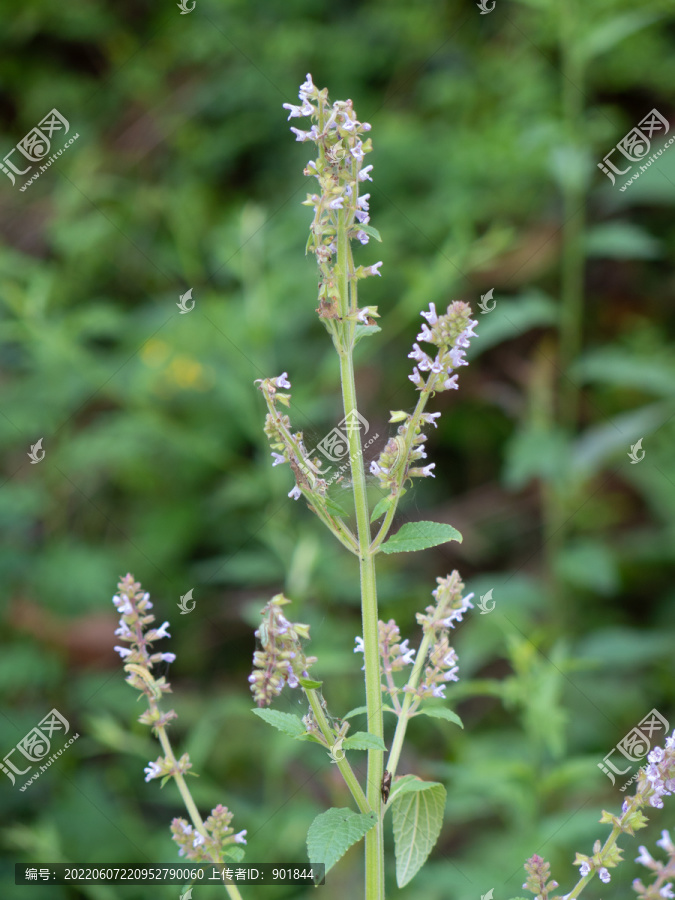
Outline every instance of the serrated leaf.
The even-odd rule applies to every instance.
[[[387,540],[380,548],[384,553],[412,552],[429,548],[453,540],[460,542],[463,540],[461,533],[448,524],[425,521],[404,524],[395,535]]]
[[[254,708],[252,712],[265,721],[282,732],[292,737],[298,737],[304,734],[306,730],[300,718],[294,714],[286,713],[276,710],[264,708]]]
[[[373,227],[369,225],[365,225],[361,224],[359,229],[375,239],[379,242],[382,242],[382,239],[378,230]]]
[[[327,873],[348,849],[362,838],[377,823],[377,815],[373,812],[361,814],[347,808],[332,808],[316,817],[310,826],[307,837],[308,856],[312,864],[325,864]]]
[[[339,504],[337,502],[326,496],[324,499],[327,510],[335,516],[342,517],[348,517],[349,513]]]
[[[298,681],[300,685],[304,688],[309,689],[318,689],[322,687],[323,682],[314,680],[308,678],[298,677]]]
[[[372,749],[386,751],[387,749],[382,738],[367,732],[358,732],[343,741],[342,747],[346,750],[367,750]]]
[[[381,499],[374,508],[370,518],[370,522],[373,523],[385,513],[387,512],[393,502],[393,498],[390,495]]]
[[[443,719],[454,723],[463,728],[463,724],[462,721],[458,715],[449,709],[442,707],[428,707],[418,711],[415,715],[425,715],[434,718]]]
[[[424,782],[417,779],[406,780],[390,798],[392,811],[395,846],[397,885],[401,888],[408,884],[425,863],[438,838],[441,830],[446,798],[445,788],[439,783]]]
[[[357,324],[355,328],[354,347],[357,345],[362,338],[370,336],[382,330],[379,326],[373,325]]]

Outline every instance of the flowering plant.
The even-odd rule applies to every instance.
[[[398,886],[408,885],[426,862],[440,834],[446,798],[444,785],[397,772],[409,721],[422,714],[463,726],[453,709],[429,702],[446,699],[446,687],[458,680],[459,659],[450,642],[451,631],[473,605],[457,571],[436,579],[433,602],[415,617],[422,633],[418,648],[412,648],[394,619],[379,620],[375,558],[381,553],[412,552],[463,538],[448,523],[408,522],[389,535],[400,499],[416,478],[434,477],[435,462],[427,463],[425,426],[436,426],[440,413],[425,411],[435,393],[458,389],[458,375],[477,324],[467,303],[455,301],[439,312],[433,303],[421,314],[425,321],[409,355],[415,364],[409,377],[418,394],[413,411],[391,410],[389,423],[398,426],[370,467],[370,493],[364,462],[354,375],[353,352],[358,342],[379,332],[377,306],[359,306],[358,283],[380,273],[382,262],[355,266],[350,244],[355,241],[364,246],[381,237],[370,224],[369,193],[360,194],[364,181],[372,182],[373,164],[363,165],[372,148],[369,124],[358,120],[351,101],[329,102],[327,90],[316,88],[309,74],[299,90],[300,105],[285,104],[289,120],[309,116],[312,125],[306,130],[290,126],[298,142],[316,144],[317,154],[303,172],[319,185],[304,201],[314,212],[307,249],[315,255],[319,272],[317,312],[338,354],[350,477],[355,507],[355,529],[348,513],[331,498],[321,461],[306,449],[303,433],[291,424],[291,384],[288,373],[256,380],[267,409],[264,431],[269,441],[274,466],[288,464],[294,480],[288,497],[303,500],[337,540],[359,560],[363,634],[356,636],[354,652],[364,656],[365,706],[333,716],[321,681],[314,678],[320,661],[306,653],[309,625],[292,622],[283,611],[291,601],[279,593],[264,606],[249,682],[259,718],[293,738],[323,745],[340,772],[357,808],[332,808],[317,816],[309,828],[307,843],[309,859],[330,869],[354,843],[365,841],[365,900],[384,898],[384,823],[391,809]],[[164,678],[155,678],[150,670],[157,662],[173,662],[173,654],[149,653],[147,647],[167,634],[168,623],[145,632],[152,619],[148,596],[129,574],[120,584],[114,602],[122,616],[117,634],[131,646],[116,648],[125,661],[128,682],[147,696],[149,708],[139,720],[151,726],[166,754],[147,766],[145,780],[174,778],[192,820],[174,819],[171,829],[181,855],[200,860],[241,859],[246,832],[230,829],[232,814],[220,804],[203,823],[184,780],[191,765],[186,755],[176,761],[165,730],[175,713],[160,711],[159,701],[170,688]],[[606,884],[622,856],[616,839],[646,826],[645,806],[660,808],[675,788],[675,734],[649,753],[647,768],[639,774],[635,795],[625,800],[620,816],[604,811],[600,822],[613,828],[604,845],[597,841],[590,856],[578,853],[579,881],[568,894],[558,897],[548,861],[535,854],[525,865],[528,878],[523,886],[541,900],[574,900],[596,874]],[[638,859],[656,874],[654,885],[633,884],[638,894],[650,899],[674,897],[669,879],[675,871],[675,849],[666,831],[659,843],[671,858],[666,866],[655,862],[643,846]],[[302,717],[269,708],[285,688],[304,692],[308,712]],[[351,753],[366,750],[368,755],[365,787],[352,768]],[[366,713],[368,730],[349,735],[352,717]],[[382,715],[386,710],[397,717],[393,733],[385,735]]]

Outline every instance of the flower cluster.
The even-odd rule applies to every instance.
[[[363,166],[365,156],[373,149],[370,138],[362,139],[371,128],[370,123],[358,121],[351,99],[330,104],[327,89],[318,90],[309,73],[299,92],[300,105],[282,104],[289,112],[288,118],[310,117],[313,123],[309,131],[290,126],[298,141],[316,143],[319,153],[318,157],[308,162],[303,174],[317,179],[321,192],[308,194],[304,204],[313,208],[314,214],[307,248],[316,255],[320,271],[319,316],[325,319],[339,319],[339,293],[334,262],[338,252],[338,233],[341,228],[349,241],[356,240],[365,245],[372,236],[380,237],[369,225],[369,193],[359,195],[359,186],[365,181],[371,181],[372,165]],[[369,266],[350,267],[350,278],[354,280],[373,275],[380,275],[381,261]],[[371,325],[370,317],[377,315],[374,307],[359,309],[353,305],[347,317]]]
[[[427,320],[416,340],[433,344],[439,349],[434,360],[415,343],[409,356],[417,362],[409,378],[421,393],[416,409],[411,415],[399,410],[391,414],[390,422],[401,422],[396,436],[390,439],[377,460],[371,463],[370,472],[377,477],[382,488],[395,496],[408,477],[434,477],[435,462],[421,467],[414,464],[427,457],[424,445],[427,437],[421,432],[424,424],[436,424],[435,420],[441,413],[423,413],[424,407],[431,393],[457,388],[457,374],[451,374],[455,368],[468,364],[465,359],[465,352],[470,343],[469,339],[476,336],[473,330],[478,323],[471,318],[471,308],[465,303],[458,301],[448,305],[446,314],[438,315],[434,304],[430,304],[429,311],[420,313]],[[425,380],[420,372],[429,372]]]
[[[452,375],[453,370],[468,364],[465,358],[465,353],[470,344],[469,338],[476,336],[473,330],[478,324],[477,320],[471,320],[471,307],[462,301],[456,301],[448,306],[445,314],[437,315],[435,305],[431,302],[429,311],[420,313],[428,322],[422,326],[422,330],[417,336],[417,340],[437,346],[438,351],[434,359],[421,349],[418,343],[413,344],[413,351],[407,355],[418,363],[413,369],[413,373],[409,378],[416,386],[418,390],[426,392],[457,389],[457,375]],[[430,372],[425,382],[421,372]]]
[[[537,895],[538,900],[548,900],[549,893],[558,887],[558,883],[553,880],[549,881],[550,873],[550,864],[541,857],[535,854],[525,863],[525,869],[528,875],[527,881],[522,887]]]
[[[621,832],[631,835],[647,825],[647,819],[641,811],[642,807],[663,808],[663,797],[675,792],[675,732],[665,740],[665,748],[654,747],[648,755],[648,765],[640,771],[635,794],[623,802],[620,816],[604,811],[599,822],[613,826],[615,835]],[[643,845],[639,847],[640,855],[636,860],[654,871],[658,876],[654,885],[646,889],[639,879],[632,884],[638,894],[650,900],[661,898],[673,898],[672,884],[664,882],[675,876],[675,849],[668,833],[664,830],[661,840],[657,842],[671,857],[666,866],[654,860]],[[616,867],[622,860],[621,851],[616,844],[616,836],[609,839],[602,847],[600,841],[595,842],[592,855],[577,853],[573,864],[579,866],[579,875],[584,884],[596,874],[605,884],[611,880],[610,869]],[[548,900],[548,895],[543,889],[543,881],[534,877],[535,869],[543,864],[548,878],[548,863],[535,856],[524,865],[530,877],[523,887],[537,894],[537,900]],[[570,894],[560,898],[555,897],[551,900],[567,900]],[[576,897],[580,893],[579,884],[574,892]]]
[[[233,815],[227,808],[219,804],[213,810],[204,823],[204,830],[208,833],[207,838],[181,817],[173,818],[171,825],[172,838],[179,846],[178,854],[192,860],[201,862],[222,861],[224,856],[229,856],[236,861],[241,858],[241,852],[231,845],[246,844],[246,829],[236,834],[230,826]]]
[[[663,830],[661,838],[655,843],[667,853],[669,858],[666,864],[654,859],[644,845],[639,845],[640,854],[635,861],[646,867],[653,873],[654,883],[646,887],[640,879],[635,879],[632,886],[636,893],[644,900],[672,900],[675,896],[673,889],[673,881],[675,877],[675,846],[667,830]]]
[[[125,661],[126,682],[145,694],[149,702],[149,709],[138,718],[140,722],[151,726],[156,735],[158,728],[166,726],[171,719],[176,718],[176,713],[172,710],[162,713],[155,702],[165,693],[171,692],[171,687],[164,677],[154,678],[150,671],[155,664],[161,662],[172,662],[176,659],[174,653],[149,653],[148,649],[154,641],[171,636],[168,632],[169,623],[165,622],[158,628],[145,629],[156,619],[149,611],[152,607],[148,593],[143,592],[140,583],[136,582],[130,573],[118,582],[118,592],[112,601],[120,615],[119,626],[114,634],[121,640],[129,643],[128,647],[118,646],[114,648]]]
[[[248,680],[251,685],[251,690],[259,707],[269,706],[273,699],[280,694],[285,684],[292,688],[299,686],[298,676],[308,678],[308,669],[316,661],[316,657],[306,657],[301,645],[301,639],[309,639],[309,625],[289,622],[282,613],[281,607],[291,602],[281,594],[277,594],[262,610],[263,622],[255,634],[262,646],[262,650],[255,651],[253,659],[254,669]]]
[[[390,423],[402,422],[395,437],[390,438],[377,460],[371,461],[370,472],[377,477],[382,488],[392,493],[409,477],[433,477],[434,462],[422,467],[413,465],[418,461],[427,457],[424,444],[428,437],[420,431],[423,424],[430,424],[436,427],[435,419],[439,417],[440,413],[422,413],[417,416],[407,414],[402,411],[391,412]]]
[[[469,608],[473,608],[471,601],[473,593],[463,596],[464,586],[457,571],[453,572],[445,578],[437,578],[438,587],[431,593],[436,601],[435,605],[426,607],[426,614],[418,613],[416,617],[424,632],[432,636],[432,641],[423,678],[420,684],[414,690],[408,686],[404,690],[412,693],[419,699],[434,697],[445,699],[445,684],[450,681],[458,681],[458,658],[455,650],[449,645],[448,630],[455,627],[455,622],[461,622],[464,614]]]
[[[276,378],[260,379],[255,381],[265,398],[268,408],[264,429],[272,450],[273,467],[289,462],[297,483],[287,495],[293,499],[299,499],[303,489],[323,497],[326,493],[327,483],[316,474],[320,465],[319,459],[311,459],[304,445],[302,432],[292,432],[289,415],[279,413],[276,403],[280,402],[289,407],[291,394],[279,392],[279,388],[291,388],[286,371]]]
[[[393,673],[401,671],[407,666],[413,664],[416,650],[409,648],[409,639],[401,640],[399,627],[394,620],[390,619],[387,623],[378,619],[378,635],[379,653],[381,661],[381,671],[386,680],[386,684],[381,685],[382,691],[389,694],[395,705],[398,709],[397,696],[400,692],[393,679]],[[364,653],[364,643],[362,637],[356,636],[354,652]]]

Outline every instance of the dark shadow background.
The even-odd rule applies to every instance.
[[[358,346],[360,408],[385,445],[389,410],[414,406],[408,353],[428,302],[470,301],[480,325],[458,392],[439,394],[431,407],[444,413],[426,448],[437,475],[408,491],[398,520],[451,521],[465,541],[415,555],[379,557],[381,615],[417,642],[414,613],[428,605],[436,577],[457,568],[477,597],[493,589],[494,612],[470,614],[456,634],[461,681],[447,692],[466,729],[415,719],[399,771],[445,782],[449,792],[445,827],[431,860],[402,896],[475,900],[493,887],[496,900],[522,895],[523,861],[535,851],[549,858],[563,894],[575,884],[574,851],[591,853],[602,807],[617,812],[623,797],[597,764],[652,708],[675,724],[673,543],[675,520],[673,301],[675,150],[667,151],[624,192],[596,167],[613,146],[654,108],[675,123],[675,24],[668,3],[597,0],[593,3],[498,0],[488,15],[469,2],[199,1],[188,16],[168,2],[5,3],[0,43],[0,159],[54,107],[79,139],[24,192],[0,172],[0,436],[2,456],[0,576],[3,584],[0,733],[2,757],[54,707],[81,738],[25,793],[2,777],[3,898],[28,894],[13,885],[13,862],[175,862],[168,822],[183,811],[175,785],[144,784],[142,767],[159,755],[113,650],[117,617],[110,601],[119,577],[130,570],[151,594],[159,621],[171,621],[171,641],[175,747],[189,753],[199,777],[190,783],[203,815],[221,801],[248,832],[249,862],[305,862],[305,833],[316,813],[350,800],[321,748],[288,740],[252,715],[247,681],[260,609],[280,589],[293,599],[292,618],[311,623],[317,675],[334,716],[362,702],[361,661],[351,651],[360,626],[357,566],[303,506],[286,499],[292,483],[288,467],[271,468],[256,378],[290,372],[293,424],[315,443],[341,419],[337,362],[317,315],[315,261],[303,256],[311,212],[299,204],[311,186],[302,176],[311,147],[294,143],[281,103],[294,102],[306,72],[373,125],[371,219],[384,241],[358,250],[358,263],[383,259],[382,276],[362,285],[361,302],[380,306],[382,333]],[[49,889],[49,900],[177,897],[178,887]],[[329,875],[325,899],[362,891],[361,849],[355,849]],[[675,820],[668,802],[639,840],[621,839],[629,861]],[[628,861],[612,878],[611,897],[628,898],[637,867]],[[175,604],[192,587],[197,609],[182,617]],[[483,316],[475,304],[491,288],[498,306]],[[190,287],[196,308],[181,316],[175,303]],[[26,454],[40,438],[46,457],[33,466]],[[640,438],[645,458],[632,465],[627,453]],[[305,713],[291,692],[277,708]],[[584,896],[606,896],[594,882]]]

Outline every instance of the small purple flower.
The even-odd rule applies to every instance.
[[[663,885],[659,892],[660,896],[668,900],[672,900],[675,896],[673,892],[673,888],[672,883],[668,883]]]
[[[368,224],[370,220],[369,214],[365,211],[357,210],[355,214],[356,219],[362,224]]]
[[[417,367],[414,367],[413,374],[408,376],[409,380],[411,380],[414,384],[419,385],[423,384],[423,380],[419,372]]]
[[[610,874],[606,867],[601,867],[598,871],[599,879],[604,883],[609,883],[611,879]]]
[[[356,636],[355,639],[356,646],[353,652],[355,653],[359,652],[363,653],[365,652],[363,638],[359,636]]]
[[[440,417],[441,413],[439,412],[432,413],[426,413],[422,414],[421,419],[424,423],[431,424],[437,429],[437,424],[435,421],[436,418]]]
[[[288,460],[281,454],[272,451],[271,455],[274,458],[273,467],[284,463]]]
[[[328,205],[330,209],[336,210],[340,210],[343,208],[344,198],[341,196],[330,201]]]
[[[171,637],[167,630],[169,626],[169,622],[165,621],[158,629],[154,630],[155,634],[152,640],[157,640],[161,638],[167,637]]]
[[[432,333],[427,324],[423,324],[421,332],[417,336],[417,340],[426,342],[430,343],[434,343]]]
[[[306,77],[306,81],[300,86],[299,91],[299,99],[304,101],[308,99],[308,96],[315,92],[316,88],[313,83],[311,74],[307,73]]]
[[[234,835],[234,842],[238,844],[247,844],[245,837],[247,833],[247,829],[245,829]]]
[[[668,831],[663,829],[661,838],[655,843],[659,846],[666,852],[670,855],[675,855],[675,846],[671,839]]]
[[[119,627],[115,630],[114,634],[124,639],[129,639],[134,637],[134,633],[124,621],[120,619]]]
[[[367,233],[362,230],[359,230],[356,236],[362,245],[366,245],[369,241],[369,237]]]
[[[161,654],[161,660],[168,663],[173,663],[176,658],[176,654],[169,652]]]
[[[362,142],[359,140],[354,148],[351,149],[350,152],[359,162],[362,161],[365,155],[362,148]]]
[[[430,302],[429,307],[429,311],[421,311],[420,315],[424,317],[430,325],[434,325],[438,321],[438,317],[436,311],[435,304]]]
[[[426,477],[435,477],[432,471],[435,467],[436,463],[431,463],[421,469],[422,475]]]
[[[360,196],[357,201],[357,206],[361,209],[365,210],[369,210],[369,205],[368,201],[371,195],[368,193]]]
[[[432,689],[432,696],[438,698],[447,699],[445,695],[445,684],[441,685],[434,685]]]
[[[272,379],[273,384],[278,388],[284,388],[288,389],[292,387],[287,377],[288,373],[284,372],[279,376]]]
[[[302,106],[297,106],[287,103],[282,104],[283,108],[290,111],[287,121],[294,117],[302,117],[311,115],[313,111],[313,108],[306,99],[304,100]]]
[[[648,754],[647,758],[649,763],[658,763],[662,761],[664,757],[664,751],[661,747],[656,747]]]
[[[197,832],[193,841],[193,847],[196,848],[201,845],[205,843],[205,838],[201,833]]]
[[[590,864],[586,861],[581,864],[579,871],[579,876],[583,877],[587,876],[591,870]]]
[[[300,488],[296,484],[292,490],[288,493],[288,497],[293,499],[298,500],[302,495]]]
[[[363,181],[368,180],[372,182],[372,179],[368,173],[373,170],[373,165],[369,165],[360,170],[358,176],[358,180]]]
[[[310,139],[310,132],[304,131],[294,127],[289,128],[296,136],[296,141],[300,142],[304,142]]]
[[[456,374],[444,382],[444,390],[454,389],[458,389],[457,381],[458,377]]]
[[[640,854],[634,861],[646,866],[650,866],[654,861],[651,855],[648,851],[644,845],[639,845],[638,849]]]
[[[128,656],[132,653],[132,650],[128,648],[118,646],[114,646],[114,650],[118,652],[121,658],[124,658]]]
[[[121,598],[117,595],[112,598],[113,603],[122,615],[131,615],[133,612],[133,607],[129,598],[125,596]]]
[[[370,266],[367,270],[371,275],[375,275],[379,276],[382,274],[378,271],[384,262],[380,261]]]

